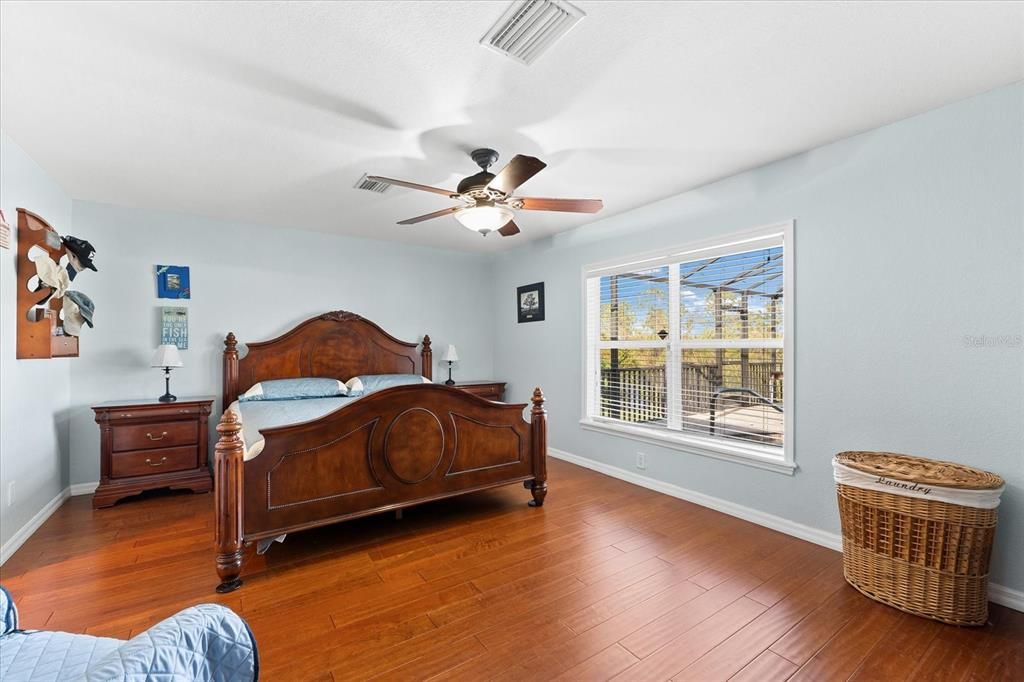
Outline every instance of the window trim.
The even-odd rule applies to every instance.
[[[780,473],[792,475],[798,467],[795,461],[795,390],[794,358],[795,314],[795,279],[794,219],[752,229],[584,266],[581,270],[582,354],[581,428],[648,443],[689,453],[733,462]],[[670,430],[623,423],[598,417],[590,417],[594,403],[594,391],[588,376],[593,370],[587,341],[589,324],[600,324],[588,294],[588,279],[612,274],[688,260],[693,260],[758,248],[758,243],[777,239],[781,236],[783,244],[783,297],[785,308],[785,333],[782,341],[785,402],[787,406],[783,415],[784,439],[780,457],[778,448],[700,436]],[[637,343],[639,347],[665,347],[664,343],[644,341],[618,341],[616,347]],[[756,340],[768,347],[780,347],[777,342],[770,340]],[[710,342],[714,347],[729,346],[727,342]],[[739,342],[750,348],[750,340]]]

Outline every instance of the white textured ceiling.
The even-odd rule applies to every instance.
[[[475,168],[465,152],[477,146],[494,146],[502,155],[499,167],[516,153],[536,154],[550,165],[521,189],[522,194],[605,199],[605,217],[758,165],[1024,78],[1024,5],[1017,3],[783,3],[583,2],[586,20],[528,68],[478,45],[478,40],[507,7],[506,2],[375,2],[1,3],[0,16],[0,125],[75,198],[466,250],[492,251],[590,222],[594,217],[522,211],[519,237],[479,237],[448,217],[405,229],[395,221],[448,206],[444,197],[394,187],[382,196],[351,188],[364,171],[452,188]]]

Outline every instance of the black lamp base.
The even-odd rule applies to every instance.
[[[448,360],[448,375],[449,373],[448,379],[443,383],[446,385],[451,386],[455,384],[454,380],[452,378],[452,362]]]
[[[177,396],[170,393],[169,386],[170,367],[164,367],[165,375],[165,394],[158,399],[160,403],[161,402],[165,403],[174,402],[177,400]]]

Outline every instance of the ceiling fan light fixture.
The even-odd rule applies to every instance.
[[[509,207],[498,205],[478,205],[457,210],[454,215],[457,220],[466,228],[484,235],[504,227],[515,215]]]
[[[545,168],[546,164],[538,158],[517,154],[496,176],[487,170],[498,159],[498,153],[489,147],[473,150],[470,157],[482,168],[481,172],[465,178],[460,182],[456,191],[380,176],[366,176],[365,181],[398,186],[445,196],[458,201],[457,205],[399,221],[397,225],[414,225],[453,214],[461,225],[484,236],[496,230],[501,237],[512,237],[522,232],[514,219],[515,210],[595,213],[601,210],[602,202],[598,199],[578,199],[521,197],[513,196],[519,187]]]

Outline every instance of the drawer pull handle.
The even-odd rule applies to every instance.
[[[157,467],[162,465],[167,462],[167,457],[163,456],[159,462],[154,462],[149,458],[145,459],[146,464],[152,467]]]
[[[165,438],[168,434],[165,430],[159,437],[155,437],[150,433],[147,432],[146,436],[152,441],[159,441]]]

